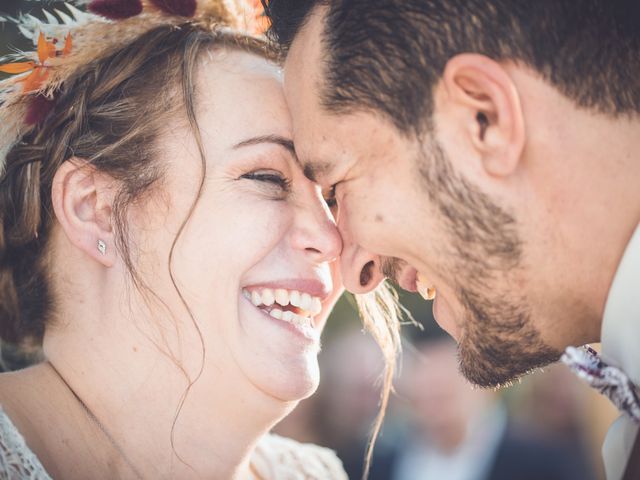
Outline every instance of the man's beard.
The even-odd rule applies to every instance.
[[[462,374],[471,382],[480,387],[500,387],[536,369],[558,360],[560,353],[546,344],[532,323],[525,304],[513,300],[505,294],[499,297],[479,294],[469,289],[461,288],[458,297],[464,309],[463,332],[458,345],[458,355]]]
[[[457,173],[433,135],[429,135],[429,147],[419,165],[421,175],[426,183],[426,192],[439,210],[451,241],[446,254],[450,273],[454,276],[457,298],[465,312],[462,321],[462,332],[458,347],[461,373],[471,382],[481,387],[500,387],[537,368],[558,360],[560,352],[545,343],[531,320],[530,309],[526,296],[515,291],[517,283],[513,282],[522,271],[522,244],[515,219],[488,196]]]

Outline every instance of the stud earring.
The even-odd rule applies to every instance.
[[[102,256],[106,255],[106,243],[102,240],[98,240],[97,245],[97,247]]]

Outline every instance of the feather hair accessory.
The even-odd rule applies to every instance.
[[[42,8],[42,19],[30,14],[13,17],[0,16],[0,22],[11,22],[16,24],[21,34],[33,42],[34,51],[17,51],[0,58],[0,71],[13,76],[0,82],[0,177],[4,171],[6,154],[23,136],[43,121],[55,104],[55,94],[66,79],[91,62],[109,55],[153,29],[165,25],[179,25],[188,22],[210,29],[220,26],[255,35],[263,33],[263,19],[259,0],[70,0],[65,3],[65,10]]]

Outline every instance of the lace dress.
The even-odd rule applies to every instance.
[[[0,409],[0,480],[52,480],[40,462],[26,444],[23,438],[6,414]]]
[[[347,480],[347,476],[344,471],[341,462],[332,450],[310,444],[302,444],[270,433],[257,446],[252,462],[253,469],[262,479],[269,480]],[[0,409],[0,480],[52,480],[38,459],[26,444],[23,438],[6,414]]]

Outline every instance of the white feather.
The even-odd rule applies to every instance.
[[[35,46],[36,45],[38,36],[37,33],[42,30],[43,23],[38,19],[32,15],[27,14],[25,15],[20,15],[18,19],[18,28],[23,35],[27,38],[32,40]]]
[[[71,14],[79,23],[83,23],[91,19],[95,18],[95,15],[85,12],[80,10],[70,3],[66,1],[65,5]]]
[[[46,20],[42,20],[31,14],[27,14],[21,15],[16,19],[8,17],[8,20],[16,23],[21,33],[27,38],[31,40],[36,47],[40,31],[49,37],[63,37],[73,28],[96,17],[91,14],[82,12],[66,1],[65,5],[71,15],[58,9],[53,9],[58,18],[45,8],[42,8],[42,12]],[[36,0],[44,3],[47,0]]]
[[[49,23],[49,24],[58,25],[59,23],[58,19],[46,9],[43,9],[43,13],[44,15],[47,19]]]
[[[72,17],[65,13],[57,9],[54,9],[55,13],[62,19],[63,24],[65,24],[69,26],[73,26],[77,23]]]
[[[33,57],[33,53],[29,53],[23,52],[17,51],[19,52],[7,54],[0,57],[0,64],[10,63],[19,61],[23,61],[26,59]]]
[[[21,19],[24,21],[26,21],[30,24],[39,24],[43,23],[40,19],[31,14],[24,14]]]
[[[36,37],[35,38],[34,32],[31,31],[22,25],[18,25],[18,28],[22,35],[29,39],[33,41]]]

